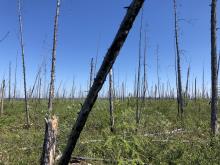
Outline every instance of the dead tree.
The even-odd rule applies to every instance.
[[[216,14],[216,1],[218,0],[212,0],[211,7],[211,131],[212,135],[214,135],[218,133],[218,129],[217,114],[217,103],[218,99],[217,84],[217,58],[216,41],[216,21],[217,23]]]
[[[72,86],[71,91],[71,99],[73,100],[75,96],[75,90],[76,92],[75,84],[75,80],[73,76]]]
[[[57,0],[56,7],[56,11],[54,23],[53,45],[52,53],[51,72],[50,88],[49,92],[48,111],[48,115],[45,119],[45,132],[44,139],[43,150],[41,158],[41,165],[53,165],[55,162],[56,148],[57,134],[58,124],[58,120],[56,116],[54,115],[52,116],[53,105],[52,107],[54,96],[54,90],[55,72],[56,52],[57,38],[58,24],[58,20],[60,9],[60,0]]]
[[[71,155],[75,147],[76,143],[85,124],[87,120],[89,114],[98,96],[98,94],[102,87],[110,70],[112,67],[118,55],[120,50],[124,43],[130,30],[137,15],[144,2],[144,0],[133,0],[130,6],[127,10],[127,14],[125,16],[115,37],[115,38],[112,43],[106,54],[101,66],[95,78],[92,86],[89,91],[87,96],[82,106],[82,107],[75,124],[73,127],[68,140],[67,145],[65,148],[60,161],[59,164],[62,165],[67,165],[71,158]]]
[[[17,82],[17,57],[16,55],[16,60],[15,69],[14,82],[14,89],[13,98],[15,101],[16,96],[16,92],[17,88],[16,90]]]
[[[141,50],[142,34],[142,28],[143,14],[143,10],[142,8],[141,19],[139,34],[139,46],[138,61],[138,67],[137,80],[137,84],[136,88],[137,86],[136,95],[136,124],[139,125],[140,119],[140,107],[139,103],[140,91],[140,84],[141,68]]]
[[[94,65],[93,58],[91,59],[90,68],[90,77],[89,88],[91,88],[93,81],[93,73]]]
[[[157,87],[158,99],[160,99],[160,95],[161,93],[160,88],[160,84],[159,71],[159,47],[157,44],[156,53],[156,57],[157,71]]]
[[[205,97],[205,83],[204,80],[205,82],[204,78],[205,80],[204,75],[204,67],[203,65],[203,69],[202,80],[202,99],[206,98]]]
[[[8,99],[10,103],[11,100],[11,62],[9,62],[9,74],[8,87]]]
[[[40,66],[38,71],[35,77],[35,80],[32,88],[31,89],[29,96],[29,98],[32,98],[35,88],[41,73],[41,66]]]
[[[144,64],[143,66],[144,68],[143,83],[143,94],[142,98],[143,100],[143,104],[145,104],[146,93],[147,89],[147,74],[146,65],[147,67],[146,60],[146,55],[147,51],[146,53],[147,49],[147,36],[146,31],[145,29],[144,40],[144,62],[143,60]]]
[[[185,92],[185,97],[184,95],[185,98],[185,102],[187,106],[186,99],[188,99],[188,89],[189,83],[190,69],[190,64],[188,67],[187,74],[187,78]]]
[[[52,110],[53,102],[52,104],[54,97],[54,87],[55,75],[55,71],[56,55],[56,48],[57,36],[58,24],[58,20],[60,8],[60,0],[57,0],[57,4],[56,11],[55,20],[54,27],[53,42],[52,57],[51,74],[50,88],[49,93],[49,97],[48,108],[50,113]]]
[[[43,69],[44,67],[43,71],[44,81],[43,94],[44,92],[43,97],[46,99],[48,95],[47,88],[48,85],[47,80],[47,65],[46,60],[44,60]]]
[[[195,77],[195,85],[194,83],[195,87],[194,85],[195,90],[194,88],[195,95],[194,99],[196,103],[197,99],[197,82]]]
[[[28,106],[27,90],[26,83],[26,70],[25,65],[24,50],[23,35],[23,25],[22,21],[21,6],[21,0],[18,0],[18,10],[19,22],[19,26],[20,42],[21,51],[22,61],[23,75],[24,91],[24,96],[25,108],[26,116],[25,114],[26,119],[26,123],[27,129],[30,125],[29,113]]]
[[[112,72],[112,68],[109,73],[109,105],[110,119],[110,128],[111,132],[114,132],[114,116],[113,111],[114,113],[113,98],[113,85]]]
[[[41,96],[41,89],[42,81],[41,76],[38,81],[38,101],[40,104]]]
[[[5,80],[2,81],[1,92],[1,111],[0,115],[3,115],[4,111],[4,100],[5,86]]]
[[[181,74],[180,58],[179,43],[178,32],[178,28],[177,13],[176,0],[173,0],[174,4],[174,14],[175,24],[174,23],[175,30],[175,40],[176,52],[177,60],[176,58],[177,62],[177,78],[178,92],[177,96],[178,102],[178,109],[180,109],[181,115],[182,117],[183,111],[183,107],[182,92]]]

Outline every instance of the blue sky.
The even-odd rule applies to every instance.
[[[116,33],[122,19],[126,11],[123,7],[129,5],[132,0],[82,0],[78,1],[72,0],[62,0],[59,20],[57,56],[56,75],[56,86],[57,88],[61,80],[66,88],[70,88],[72,82],[72,78],[75,77],[76,87],[81,88],[86,90],[89,76],[89,66],[91,58],[96,56],[98,46],[98,66],[99,66]],[[177,0],[180,31],[180,47],[182,51],[181,60],[182,67],[183,85],[185,86],[187,67],[190,62],[191,66],[191,79],[197,77],[199,87],[201,83],[203,64],[205,68],[205,80],[208,89],[210,86],[210,7],[211,0]],[[156,48],[159,44],[159,72],[161,81],[165,83],[169,80],[173,86],[175,86],[174,63],[174,28],[173,5],[172,0],[146,0],[144,6],[144,26],[147,30],[147,48],[148,82],[151,85],[156,83]],[[49,79],[49,74],[52,44],[53,26],[56,0],[23,0],[22,8],[23,18],[26,66],[27,72],[27,80],[28,86],[32,86],[39,65],[42,63],[43,58],[47,58],[48,68],[48,81]],[[20,50],[18,36],[18,27],[17,4],[16,0],[1,0],[0,13],[1,26],[0,27],[0,36],[4,36],[9,31],[9,35],[4,41],[0,43],[0,52],[1,56],[0,65],[0,78],[8,78],[8,69],[9,61],[12,61],[12,70],[14,73],[15,60],[18,55],[18,86],[19,90],[23,91],[21,60]],[[119,82],[125,81],[129,91],[133,90],[134,75],[137,68],[138,46],[140,19],[139,15],[114,66],[115,77],[117,86],[119,77]],[[220,32],[218,30],[218,46]]]

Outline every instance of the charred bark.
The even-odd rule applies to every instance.
[[[144,2],[144,0],[133,0],[122,22],[113,42],[107,52],[100,68],[95,78],[92,86],[89,91],[87,96],[82,106],[81,110],[74,126],[73,127],[69,137],[67,145],[65,149],[64,150],[63,154],[59,163],[61,165],[67,165],[70,160],[71,156],[81,132],[87,120],[89,114],[98,96],[98,94],[102,87],[110,70],[112,67],[118,55],[120,50],[124,43],[132,26],[135,19],[138,13]]]
[[[24,50],[23,35],[23,26],[22,21],[21,6],[21,0],[18,0],[18,8],[19,16],[18,14],[19,18],[19,26],[20,40],[21,52],[22,50],[21,54],[22,52],[21,56],[22,54],[22,60],[23,76],[24,90],[24,94],[25,98],[24,100],[25,104],[26,120],[26,124],[27,128],[30,127],[29,111],[28,106],[27,90],[26,83],[26,69],[25,65]]]
[[[216,40],[216,4],[216,0],[212,0],[211,7],[211,92],[212,90],[211,95],[211,131],[212,135],[214,135],[218,133],[217,113],[217,103],[218,99],[217,84],[217,57]]]

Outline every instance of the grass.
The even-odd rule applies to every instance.
[[[95,105],[89,117],[85,127],[79,139],[75,150],[73,156],[85,157],[99,159],[91,164],[141,164],[145,163],[150,164],[218,164],[220,161],[220,144],[219,137],[210,139],[210,107],[207,100],[190,101],[184,112],[184,116],[182,121],[177,118],[177,108],[175,100],[147,100],[141,112],[141,121],[138,130],[135,121],[135,100],[130,100],[122,101],[116,100],[114,104],[115,110],[115,133],[110,133],[109,123],[108,100],[98,100]],[[36,101],[30,101],[30,111],[31,129],[24,129],[25,115],[22,101],[13,101],[11,104],[6,101],[5,106],[4,115],[0,117],[0,164],[39,164],[43,141],[44,131],[44,118],[47,112],[47,102],[42,100],[40,104]],[[54,112],[59,118],[59,131],[57,148],[62,152],[66,144],[69,133],[76,119],[81,106],[79,100],[72,101],[68,100],[56,100],[54,104]],[[99,161],[103,159],[108,161]]]

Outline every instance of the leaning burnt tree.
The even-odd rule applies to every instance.
[[[216,1],[218,0],[212,0],[211,7],[211,131],[212,135],[214,135],[218,133],[217,113],[217,103],[218,99],[217,84],[217,57],[216,40]]]
[[[57,38],[58,24],[58,20],[60,8],[60,0],[57,0],[56,7],[56,12],[54,24],[53,44],[52,55],[51,73],[50,88],[49,92],[48,111],[48,115],[45,119],[45,132],[44,139],[43,150],[40,162],[41,164],[42,165],[52,165],[55,163],[56,145],[57,137],[58,121],[57,117],[54,115],[52,116],[53,105],[52,107],[54,96],[54,89],[55,73],[56,53]]]
[[[179,114],[179,109],[180,111],[180,115],[182,118],[183,111],[183,107],[182,90],[181,75],[180,58],[179,42],[178,33],[178,28],[177,13],[176,0],[173,0],[174,6],[174,13],[175,25],[174,23],[175,29],[174,28],[175,32],[175,38],[176,54],[176,58],[177,62],[176,60],[177,70],[177,89],[178,87],[177,94],[178,110],[178,116]]]
[[[23,35],[23,26],[22,21],[21,6],[21,0],[18,0],[18,10],[19,22],[19,26],[20,42],[21,51],[22,60],[23,76],[24,90],[24,94],[25,110],[26,116],[25,114],[26,121],[26,125],[28,129],[30,126],[30,122],[29,115],[27,95],[26,80],[26,70],[25,65],[24,50]]]
[[[74,125],[70,134],[66,148],[65,148],[59,163],[61,165],[67,165],[71,158],[71,155],[76,145],[76,143],[85,124],[87,120],[89,114],[98,96],[98,94],[102,87],[110,70],[112,67],[118,55],[120,50],[124,43],[132,26],[134,21],[140,10],[144,2],[144,0],[133,0],[128,9],[127,8],[127,13],[124,18],[116,35],[115,38],[107,52],[100,68],[95,78],[92,86],[89,91],[87,96],[83,104],[80,112],[76,121],[75,125]]]

